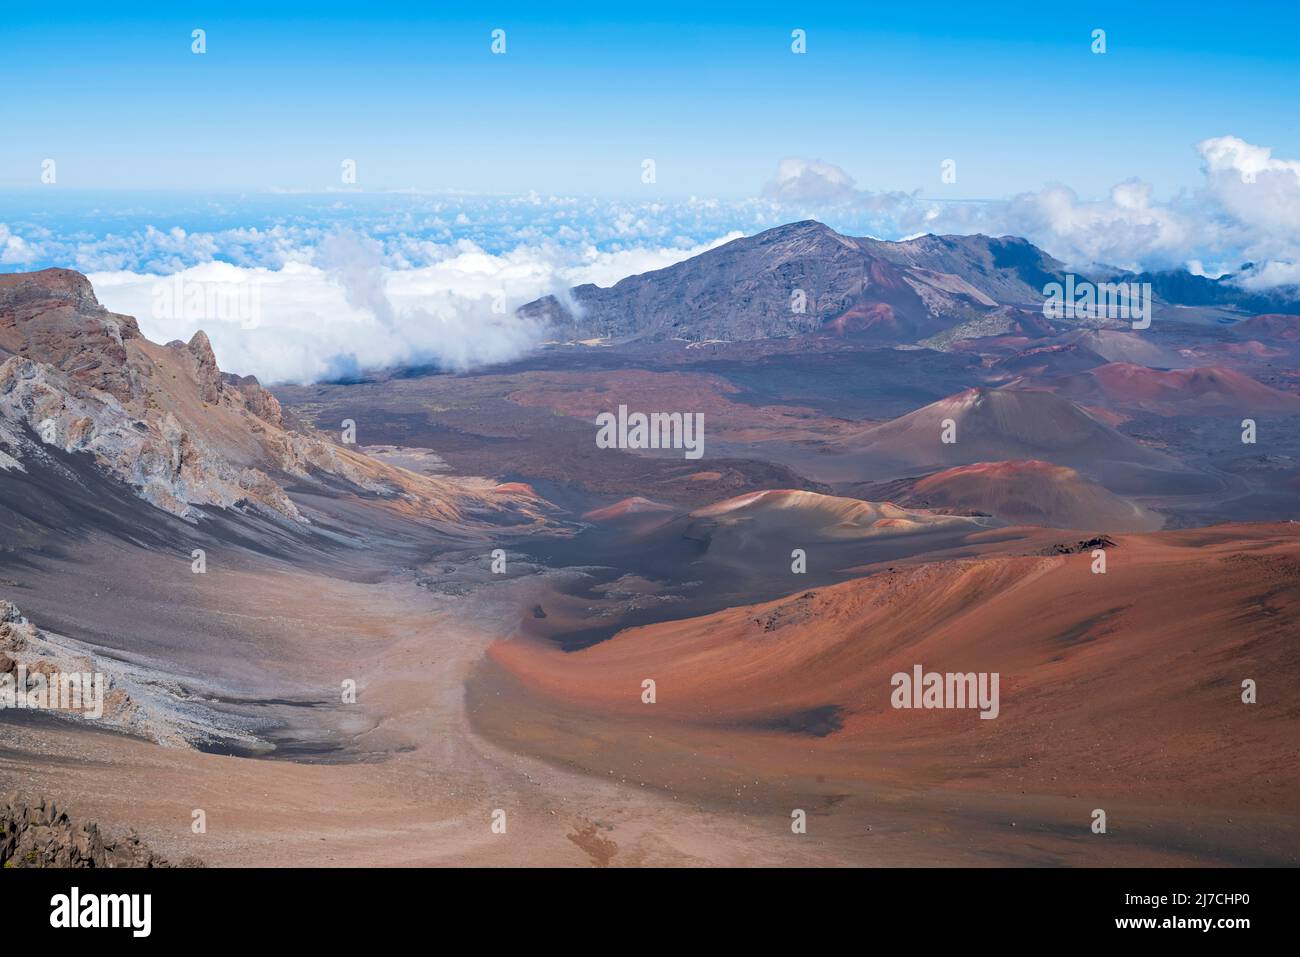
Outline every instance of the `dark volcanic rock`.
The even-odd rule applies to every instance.
[[[1117,547],[1117,543],[1106,536],[1099,536],[1090,539],[1077,541],[1073,543],[1057,543],[1043,550],[1042,555],[1055,555],[1074,554],[1087,551]]]
[[[188,857],[175,866],[155,853],[131,831],[123,839],[115,839],[101,832],[95,823],[75,824],[66,811],[49,798],[39,798],[32,802],[22,802],[15,793],[0,801],[0,867],[9,868],[49,867],[64,868],[155,868],[177,866],[190,867],[203,865],[196,859]]]

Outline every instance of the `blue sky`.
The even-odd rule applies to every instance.
[[[319,190],[338,185],[340,161],[355,158],[361,188],[598,194],[633,198],[756,195],[784,156],[819,159],[842,167],[861,189],[914,191],[947,198],[1000,198],[1060,181],[1092,199],[1128,177],[1142,176],[1162,199],[1198,184],[1201,164],[1195,144],[1228,133],[1286,156],[1300,155],[1295,3],[1238,12],[1210,4],[745,4],[731,7],[657,2],[636,4],[137,4],[125,15],[109,4],[6,5],[0,39],[0,187],[35,186],[43,158],[57,159],[59,184],[70,189]],[[958,161],[958,183],[941,184],[938,164],[948,157]],[[490,54],[490,30],[506,29],[507,55]],[[790,30],[807,30],[808,54],[790,53]],[[207,53],[191,54],[191,29],[207,31]],[[1090,52],[1092,29],[1107,30],[1106,54]],[[656,161],[656,184],[639,179],[644,158]]]

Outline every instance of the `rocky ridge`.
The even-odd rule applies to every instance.
[[[1016,321],[1022,309],[1042,303],[1041,285],[1060,276],[1064,266],[1027,242],[1013,238],[925,236],[899,243],[845,236],[818,222],[805,220],[739,239],[664,269],[629,277],[606,289],[590,284],[574,287],[563,301],[552,295],[520,307],[520,315],[548,322],[560,336],[638,339],[743,340],[823,332],[889,342],[913,342],[939,334],[958,323],[992,321],[998,328]]]
[[[458,522],[468,513],[529,512],[530,504],[491,492],[490,483],[424,476],[374,459],[314,432],[287,428],[277,399],[254,378],[221,373],[206,334],[198,330],[189,342],[154,343],[143,337],[134,318],[110,312],[99,304],[87,278],[71,270],[48,269],[37,272],[0,275],[0,471],[61,467],[53,452],[88,454],[100,469],[132,487],[145,501],[187,520],[198,520],[203,506],[250,511],[298,524],[310,523],[284,488],[289,483],[344,485],[374,501],[419,519]]]

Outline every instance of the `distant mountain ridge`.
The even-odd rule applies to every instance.
[[[669,267],[625,278],[609,288],[588,284],[573,287],[565,297],[547,296],[520,307],[519,315],[549,323],[557,336],[570,339],[605,338],[616,340],[747,340],[824,333],[895,344],[916,343],[964,325],[979,334],[1044,334],[1043,287],[1074,271],[1025,239],[1012,237],[926,235],[898,242],[846,236],[815,220],[781,226],[727,243]],[[1096,281],[1151,281],[1157,300],[1169,303],[1278,311],[1290,300],[1281,291],[1266,295],[1249,293],[1223,280],[1208,280],[1183,270],[1141,275],[1101,268]]]
[[[957,321],[981,318],[1007,304],[1028,305],[1041,300],[1040,285],[1061,272],[1062,265],[1023,240],[927,236],[899,243],[844,236],[816,221],[802,221],[738,239],[664,269],[625,278],[608,289],[589,284],[571,289],[569,305],[550,295],[520,308],[522,316],[546,320],[562,335],[624,339],[757,339],[827,331],[885,340],[910,341],[940,332]]]

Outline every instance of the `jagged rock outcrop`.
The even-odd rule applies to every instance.
[[[1096,549],[1104,549],[1117,547],[1117,543],[1108,536],[1099,536],[1088,539],[1084,539],[1071,543],[1056,543],[1041,550],[1039,554],[1052,556],[1061,555],[1075,554]]]
[[[186,348],[195,361],[195,376],[201,396],[205,402],[215,403],[221,400],[223,381],[209,339],[203,331],[199,330],[193,336]]]
[[[222,373],[222,381],[242,394],[249,410],[256,416],[264,421],[277,426],[284,426],[283,413],[280,403],[271,392],[262,387],[256,376],[241,376],[229,373]]]
[[[189,857],[174,865],[153,850],[131,830],[119,839],[107,835],[93,822],[75,823],[67,811],[48,797],[39,797],[29,802],[21,800],[16,792],[0,800],[0,868],[129,868],[202,867],[202,861]]]

